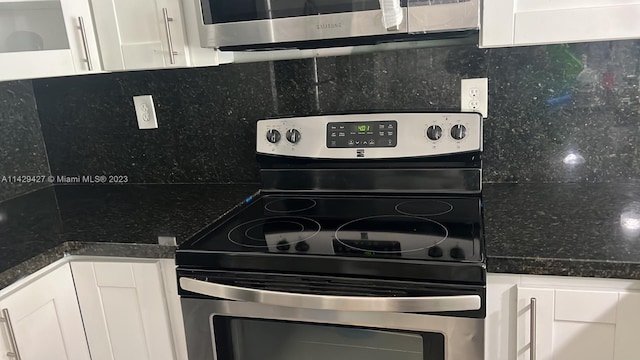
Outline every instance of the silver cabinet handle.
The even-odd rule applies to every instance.
[[[537,312],[537,298],[531,298],[530,301],[530,360],[536,360],[536,341],[537,343],[536,336],[537,330],[536,326]]]
[[[91,71],[93,70],[92,60],[91,59],[90,52],[87,35],[84,21],[83,17],[78,17],[79,28],[80,30],[83,44],[84,52],[85,50],[86,61],[88,65],[88,70]]]
[[[168,41],[168,42],[170,61],[171,64],[175,64],[175,56],[178,55],[178,52],[174,50],[171,31],[170,22],[174,20],[173,18],[168,16],[168,12],[167,8],[163,8],[163,14],[166,33]]]
[[[225,285],[182,277],[180,277],[180,285],[182,289],[199,294],[224,299],[259,303],[269,305],[325,310],[346,311],[408,312],[433,312],[479,310],[481,306],[481,299],[478,295],[418,297],[369,297],[316,295],[262,290]]]
[[[2,316],[0,319],[0,321],[7,323],[7,329],[11,344],[12,350],[6,353],[6,356],[14,358],[17,360],[21,360],[21,356],[19,352],[15,335],[13,327],[11,321],[8,309],[4,308],[6,309],[2,309]]]

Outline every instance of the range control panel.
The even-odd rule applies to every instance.
[[[397,121],[370,121],[366,122],[331,122],[327,124],[327,148],[379,147],[395,147],[397,143]]]
[[[332,115],[262,120],[258,121],[256,147],[258,153],[276,155],[299,157],[333,159],[366,158],[373,159],[433,156],[478,151],[482,151],[482,116],[477,113],[381,113],[373,114]]]

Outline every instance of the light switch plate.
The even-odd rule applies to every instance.
[[[154,105],[152,95],[142,95],[140,96],[134,96],[133,98],[139,129],[154,129],[158,128],[158,124]]]
[[[484,119],[488,117],[488,78],[477,78],[475,79],[461,79],[461,111],[466,112],[478,112],[482,114]]]

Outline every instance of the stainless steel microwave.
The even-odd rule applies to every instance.
[[[222,50],[301,49],[378,44],[379,43],[465,36],[476,32],[480,26],[480,0],[232,0],[195,0],[202,47],[218,48]],[[394,22],[389,22],[390,15]]]

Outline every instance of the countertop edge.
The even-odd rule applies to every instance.
[[[573,259],[534,258],[487,256],[487,273],[497,273],[531,275],[560,276],[613,279],[621,279],[640,280],[640,263],[612,261]]]
[[[621,279],[640,280],[640,263],[573,259],[531,258],[487,256],[487,273],[577,277],[611,279]],[[0,273],[0,290],[37,271],[59,260],[69,256],[93,256],[131,258],[164,259],[174,258],[176,247],[156,244],[85,242],[67,241]]]
[[[0,273],[0,290],[8,286],[63,258],[70,256],[94,256],[134,258],[163,259],[173,258],[177,247],[155,244],[119,243],[87,242],[67,241],[53,248],[47,250],[27,260]]]

